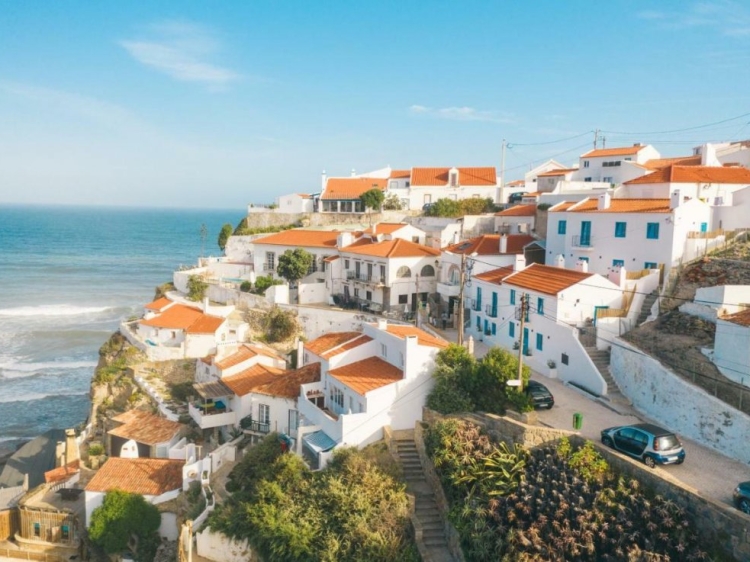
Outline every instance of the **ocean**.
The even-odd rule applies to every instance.
[[[51,428],[71,428],[86,420],[89,410],[88,388],[98,359],[98,349],[117,328],[121,319],[141,313],[143,306],[153,298],[155,287],[172,279],[172,272],[180,266],[194,264],[200,255],[220,255],[216,240],[223,223],[237,224],[244,215],[244,210],[220,210],[0,205],[0,443],[33,437]],[[204,243],[201,238],[201,224],[208,228]]]

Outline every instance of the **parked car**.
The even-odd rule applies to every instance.
[[[551,409],[554,404],[554,398],[553,396],[546,386],[536,381],[529,380],[525,388],[525,392],[532,400],[535,408],[544,408]]]
[[[516,193],[511,193],[508,198],[508,204],[512,204],[521,202],[523,198],[523,197],[527,195],[527,192],[514,192]]]
[[[427,211],[432,207],[432,203],[425,203],[422,208],[422,211]]]
[[[686,454],[679,440],[675,434],[667,430],[652,424],[636,424],[628,426],[618,426],[605,429],[601,431],[601,441],[605,445],[643,461],[648,467],[653,468],[658,464],[683,464]]]
[[[735,506],[740,510],[749,515],[750,515],[750,481],[739,483],[733,493],[733,501]]]

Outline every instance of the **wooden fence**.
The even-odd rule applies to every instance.
[[[635,287],[630,290],[625,292],[623,295],[623,299],[622,308],[618,308],[596,309],[596,319],[603,318],[627,317],[631,305],[635,294]]]
[[[0,548],[0,556],[12,559],[45,562],[67,562],[68,558],[62,557],[56,554],[51,554],[40,552],[13,550],[5,548]]]
[[[0,540],[6,540],[13,537],[18,532],[19,526],[19,514],[16,508],[0,512]]]

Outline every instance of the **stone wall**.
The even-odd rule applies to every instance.
[[[322,227],[334,225],[350,225],[367,229],[371,221],[373,225],[378,222],[402,222],[405,218],[421,214],[421,212],[411,211],[391,211],[373,212],[371,216],[367,213],[281,213],[271,211],[259,213],[250,213],[247,218],[247,224],[248,228],[275,227],[298,223],[304,227]]]

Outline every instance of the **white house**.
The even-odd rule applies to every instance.
[[[301,248],[312,254],[315,258],[309,272],[325,271],[326,263],[325,258],[338,254],[337,248],[340,244],[352,243],[356,237],[353,233],[324,230],[291,229],[255,239],[252,244],[252,257],[253,267],[256,275],[270,275],[275,276],[279,256],[286,251]]]
[[[135,458],[169,458],[169,450],[177,444],[185,430],[185,426],[145,411],[137,410],[129,410],[110,419],[114,426],[107,431],[107,452],[112,457]]]
[[[113,457],[107,460],[88,483],[85,488],[85,522],[87,529],[91,523],[91,517],[95,509],[103,504],[105,493],[116,489],[141,495],[150,503],[157,505],[174,499],[180,494],[183,484],[183,460],[156,459],[150,458],[134,458],[130,459]],[[178,535],[174,514],[162,512],[162,524],[159,531],[162,536],[174,541]]]
[[[527,204],[525,205],[516,205],[495,214],[495,231],[500,234],[529,234],[535,230],[536,204]]]
[[[740,384],[750,387],[750,350],[747,345],[750,340],[750,307],[738,312],[724,316],[717,319],[713,353],[711,357],[715,365],[724,376]]]
[[[244,343],[238,346],[229,348],[221,348],[221,356],[215,355],[199,359],[196,365],[195,381],[200,383],[218,379],[235,374],[256,364],[260,364],[279,369],[286,370],[286,360],[274,349],[264,344],[256,343]]]
[[[575,168],[562,168],[554,169],[539,174],[537,180],[537,191],[540,193],[552,193],[557,187],[559,182],[566,181],[571,181],[574,173],[579,169]]]
[[[295,193],[279,197],[276,201],[277,205],[276,212],[287,213],[310,213],[314,212],[314,200],[313,195],[302,193]]]
[[[646,174],[648,170],[643,166],[647,161],[660,158],[658,151],[652,145],[643,145],[638,143],[628,147],[622,147],[595,149],[584,154],[579,157],[579,168],[572,174],[571,181],[598,182],[614,185],[618,185]]]
[[[624,267],[628,270],[655,269],[661,264],[671,267],[700,255],[700,245],[694,243],[696,239],[689,239],[690,234],[710,231],[711,212],[708,205],[698,200],[684,201],[678,192],[667,199],[615,199],[606,194],[575,203],[563,202],[549,208],[546,245],[546,264],[556,265],[561,255],[566,263],[587,262],[589,270],[606,276],[613,268]]]
[[[356,176],[352,177],[336,177],[324,178],[325,187],[320,197],[319,207],[318,211],[325,213],[363,213],[367,211],[360,200],[360,196],[371,189],[378,189],[385,192],[388,179],[384,178],[364,176]]]
[[[515,271],[510,268],[501,268],[473,276],[471,316],[469,334],[489,345],[497,345],[508,350],[519,349],[521,337],[524,360],[533,370],[572,382],[598,395],[604,395],[608,392],[606,383],[578,339],[578,328],[588,324],[596,317],[598,308],[620,308],[622,301],[622,292],[619,286],[597,274],[537,264]],[[527,305],[523,331],[520,326],[522,297],[526,299]]]
[[[305,344],[303,360],[321,363],[321,382],[301,385],[298,403],[301,421],[299,430],[298,453],[304,453],[316,466],[324,465],[334,447],[344,445],[363,447],[382,438],[384,426],[389,426],[394,430],[413,428],[416,421],[421,419],[422,408],[433,385],[432,374],[436,354],[449,344],[414,326],[389,324],[385,319],[375,324],[365,324],[363,333],[351,332],[326,335]]]
[[[396,191],[402,200],[408,199],[409,203],[408,210],[421,210],[425,205],[433,203],[442,198],[457,200],[472,198],[491,198],[494,202],[497,196],[498,182],[495,167],[454,167],[420,168],[411,168],[411,175],[409,180],[401,180],[409,182],[408,193],[403,193],[403,189]]]

